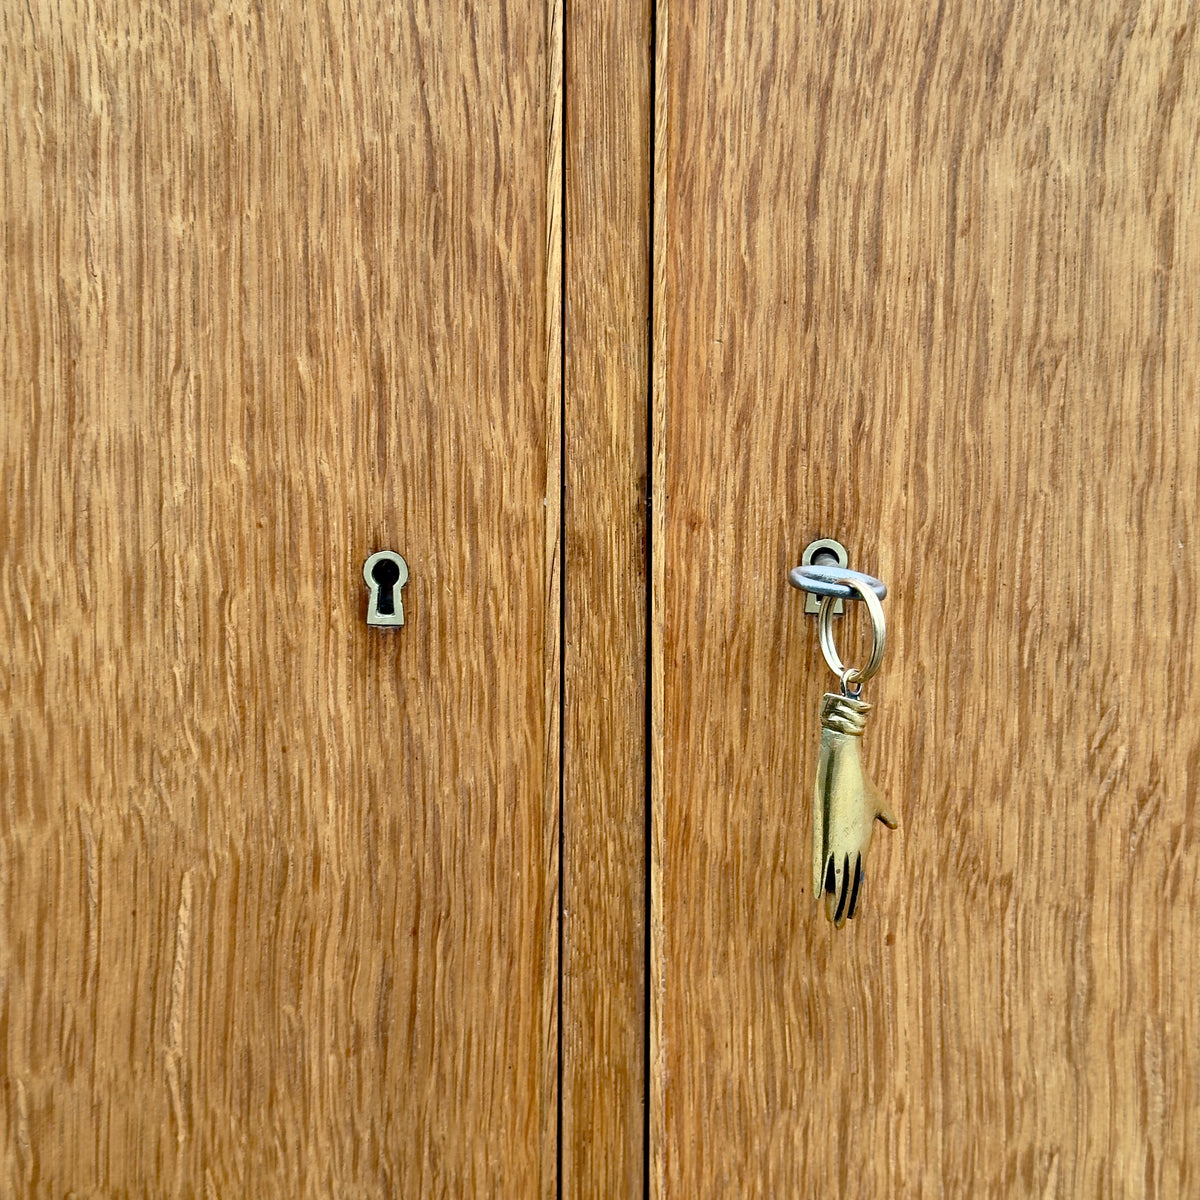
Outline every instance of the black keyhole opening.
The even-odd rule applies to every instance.
[[[397,563],[391,559],[385,558],[379,560],[372,569],[372,576],[379,588],[377,604],[377,610],[380,615],[394,615],[395,610],[394,601],[394,587],[400,576],[400,569]]]

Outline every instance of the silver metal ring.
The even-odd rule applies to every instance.
[[[861,594],[851,586],[852,581],[869,588],[877,599],[881,600],[887,597],[887,588],[883,582],[866,574],[831,564],[809,564],[793,568],[788,575],[789,582],[796,588],[825,597],[833,597],[844,600],[858,600]]]
[[[827,595],[822,599],[818,616],[818,635],[823,655],[828,666],[841,680],[844,691],[852,695],[851,687],[857,683],[858,691],[878,670],[882,662],[886,640],[886,623],[881,603],[872,587],[855,579],[847,579],[845,584],[856,593],[854,598],[865,601],[872,626],[873,644],[867,663],[861,668],[846,667],[842,662],[833,641],[832,625],[835,596]]]

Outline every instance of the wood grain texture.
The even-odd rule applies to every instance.
[[[670,0],[670,41],[660,62],[655,366],[666,449],[654,493],[666,502],[662,616],[662,767],[655,818],[660,885],[654,1080],[658,1194],[671,1196],[1174,1197],[1200,1192],[1200,725],[1196,642],[1200,351],[1200,59],[1194,9],[1180,4],[760,4]],[[902,822],[873,848],[861,918],[834,934],[809,895],[810,801],[819,697],[831,680],[786,572],[816,535],[842,538],[856,563],[889,581],[890,655],[871,687],[865,759]]]
[[[4,715],[0,733],[0,1191],[6,1196],[278,1196],[553,1195],[555,1183],[559,353],[558,290],[560,12],[541,3],[155,6],[34,2],[2,6],[4,391],[0,620]],[[384,634],[364,626],[363,558],[387,545],[409,557],[405,629]]]
[[[567,12],[566,63],[565,363],[564,660],[562,1003],[562,1194],[613,1198],[643,1193],[646,816],[646,518],[649,333],[651,5],[602,3],[570,6]]]

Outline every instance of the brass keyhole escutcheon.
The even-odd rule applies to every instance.
[[[849,567],[849,558],[847,550],[843,544],[833,538],[823,538],[812,542],[805,548],[802,558],[802,566],[817,565],[834,565],[844,568]],[[816,615],[819,611],[821,596],[810,593],[806,598],[804,610],[807,615]],[[843,601],[838,599],[833,608],[833,615],[842,616],[844,609]]]
[[[405,559],[397,553],[385,550],[377,552],[368,557],[363,568],[363,577],[369,592],[367,619],[368,626],[390,628],[403,626],[405,622],[401,590],[408,580],[409,572]]]

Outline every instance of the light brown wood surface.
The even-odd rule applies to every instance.
[[[1196,635],[1200,342],[1200,59],[1194,10],[1183,5],[697,3],[660,1],[656,187],[656,506],[665,505],[656,631],[661,769],[655,772],[653,1186],[658,1196],[1181,1197],[1200,1192],[1200,735]],[[867,693],[876,706],[863,740],[868,766],[902,822],[872,848],[861,917],[835,934],[810,896],[810,813],[820,695],[832,682],[786,572],[817,535],[840,537],[856,564],[890,583],[888,659]]]
[[[568,6],[565,45],[565,200],[564,589],[562,933],[562,1192],[569,1196],[630,1197],[644,1193],[646,789],[646,528],[650,259],[650,4],[597,3]]]
[[[556,1156],[559,257],[561,22],[555,5],[240,4],[167,8],[114,3],[6,4],[0,14],[0,75],[3,79],[4,417],[0,432],[0,678],[0,1193],[6,1196],[380,1197],[553,1194]],[[367,629],[361,562],[382,546],[404,552],[411,567],[402,632]]]

